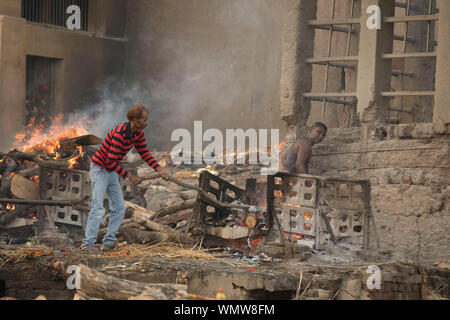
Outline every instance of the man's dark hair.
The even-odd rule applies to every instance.
[[[328,130],[327,126],[324,124],[320,122],[317,122],[313,124],[310,129],[313,130],[311,129],[318,128],[322,128],[326,131]]]
[[[128,111],[127,116],[128,120],[130,121],[134,121],[134,120],[142,117],[143,113],[149,113],[147,108],[145,106],[141,105],[135,105]]]

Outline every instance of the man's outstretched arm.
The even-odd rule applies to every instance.
[[[157,170],[160,166],[156,160],[154,158],[149,151],[147,146],[145,137],[143,132],[142,131],[140,135],[137,139],[137,141],[134,146],[140,155],[143,160],[151,167],[155,170]]]
[[[165,169],[159,165],[159,164],[154,158],[149,151],[147,146],[145,137],[143,132],[137,137],[137,142],[135,143],[135,147],[138,152],[143,160],[147,162],[147,164],[151,167],[156,171],[162,174],[164,179],[168,180],[168,175]]]

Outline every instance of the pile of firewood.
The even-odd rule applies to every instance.
[[[126,214],[118,233],[118,237],[119,241],[125,241],[129,244],[149,244],[164,241],[172,241],[190,245],[196,243],[193,239],[181,230],[182,226],[176,224],[180,222],[186,221],[192,213],[192,209],[196,199],[190,199],[174,205],[167,207],[155,212],[144,208],[130,202],[126,201]],[[107,231],[108,217],[107,216],[99,231],[98,236],[99,242],[103,238]]]

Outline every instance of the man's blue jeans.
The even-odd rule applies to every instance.
[[[83,242],[83,247],[89,246],[96,243],[100,225],[105,214],[104,203],[104,196],[107,195],[109,199],[110,213],[109,221],[106,234],[103,239],[102,244],[105,245],[113,245],[117,239],[115,236],[123,220],[125,213],[125,205],[121,187],[119,181],[119,177],[116,172],[108,173],[105,169],[91,163],[90,168],[90,174],[92,186],[92,197],[91,208],[88,217],[85,234],[85,239]]]

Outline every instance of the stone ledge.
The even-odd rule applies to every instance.
[[[435,132],[433,123],[415,123],[411,124],[387,125],[377,125],[371,130],[370,135],[372,138],[385,140],[396,139],[430,139],[438,136]],[[445,135],[449,135],[450,133],[447,131]]]

